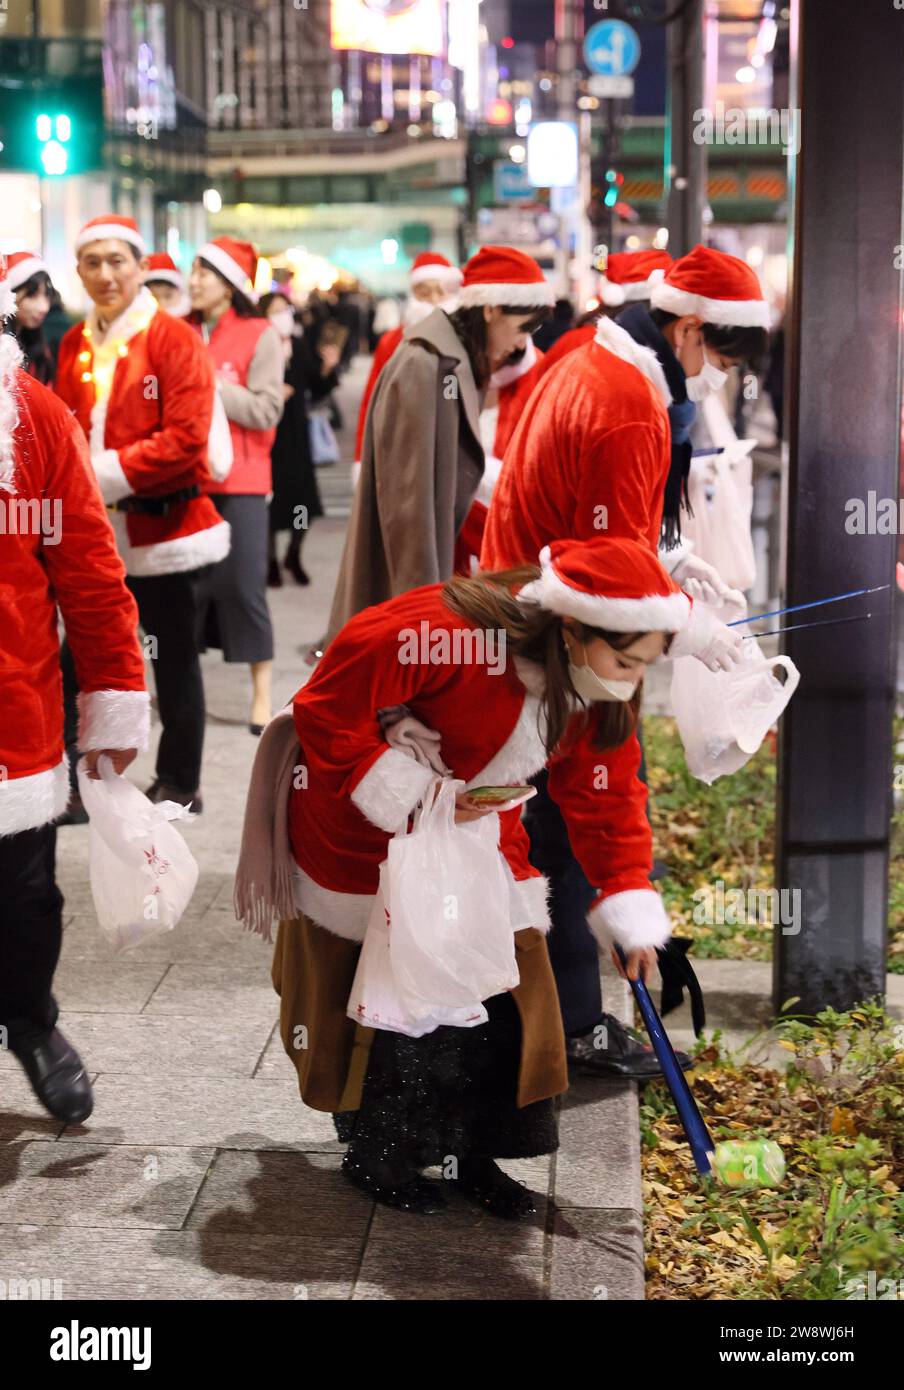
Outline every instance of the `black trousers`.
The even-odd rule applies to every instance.
[[[530,780],[537,788],[537,795],[525,804],[523,820],[531,842],[529,861],[549,879],[551,928],[547,941],[562,1013],[565,1035],[570,1036],[589,1030],[599,1022],[603,1009],[598,946],[586,919],[588,910],[597,890],[590,884],[574,855],[562,813],[548,791],[548,774],[545,770]],[[642,732],[639,724],[637,733],[641,748],[641,760],[638,775],[642,783],[647,781]]]
[[[7,1028],[11,1043],[21,1033],[35,1029],[46,1030],[55,1026],[58,1010],[50,988],[62,945],[62,897],[55,880],[56,826],[50,825],[0,837],[0,986],[0,1026]]]
[[[128,577],[127,583],[138,603],[140,623],[147,639],[154,639],[150,650],[155,680],[159,715],[162,727],[156,762],[156,778],[189,795],[199,790],[205,723],[205,697],[197,641],[198,582],[209,566],[199,570],[149,577]]]

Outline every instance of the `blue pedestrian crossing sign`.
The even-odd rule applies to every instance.
[[[608,19],[593,25],[586,35],[584,43],[584,55],[587,66],[593,74],[608,76],[623,76],[633,73],[640,59],[641,47],[637,33],[629,24],[617,19]]]

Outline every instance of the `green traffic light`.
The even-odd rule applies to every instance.
[[[72,139],[73,124],[69,115],[65,113],[58,113],[53,116],[43,112],[36,117],[35,126],[39,145],[38,156],[43,174],[49,177],[57,177],[67,174],[69,167],[69,152],[63,146]]]

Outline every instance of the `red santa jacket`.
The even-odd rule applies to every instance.
[[[208,484],[207,445],[213,409],[213,372],[203,343],[189,324],[158,309],[148,323],[141,312],[153,298],[146,287],[108,331],[109,340],[121,340],[120,353],[107,403],[97,401],[93,377],[92,316],[71,328],[61,341],[55,389],[75,415],[89,441],[92,462],[107,507],[130,496],[153,498]],[[173,502],[165,516],[111,510],[109,514],[128,573],[139,577],[186,571],[221,560],[228,553],[231,533],[209,497]]]
[[[383,367],[390,359],[402,341],[405,329],[403,325],[384,333],[377,342],[371,369],[364,391],[359,412],[355,448],[355,460],[360,461],[362,456],[367,410],[378,378]]]
[[[485,453],[485,469],[465,522],[456,540],[454,573],[469,576],[477,570],[489,505],[506,450],[523,411],[541,374],[544,355],[530,338],[524,358],[519,363],[496,372],[490,382],[498,391],[498,407],[496,411],[484,411],[481,416],[481,430]],[[495,421],[493,438],[484,437],[484,421],[488,416]]]
[[[593,322],[570,330],[562,335],[546,353],[540,373],[540,377],[544,375],[556,365],[562,358],[593,341],[597,330],[597,324]]]
[[[468,786],[517,784],[539,771],[548,761],[537,723],[544,678],[542,668],[506,657],[505,649],[482,648],[486,634],[444,605],[440,584],[416,589],[360,613],[343,628],[292,705],[305,776],[296,775],[289,816],[298,908],[320,925],[345,939],[362,940],[390,837],[402,828],[435,774],[384,741],[376,712],[402,703],[428,727],[440,733],[442,761]],[[639,757],[636,741],[602,753],[594,749],[576,719],[550,763],[550,788],[564,814],[575,850],[587,876],[601,888],[592,921],[628,948],[663,942],[670,927],[657,893],[650,889],[651,833],[645,813],[646,789],[637,777]],[[529,842],[517,809],[500,814],[500,849],[512,874],[513,927],[549,929],[545,881],[528,862]]]
[[[481,568],[486,571],[537,562],[541,548],[559,538],[631,537],[657,551],[666,478],[670,467],[670,429],[666,406],[672,400],[656,355],[636,342],[612,320],[602,319],[593,342],[571,354],[543,377],[525,408],[508,449],[489,511],[481,556]]]
[[[22,371],[11,370],[8,356],[0,376],[0,415],[13,400],[14,417],[3,419],[3,439],[16,438],[11,450],[0,441],[0,649],[0,836],[46,825],[65,811],[69,787],[63,741],[63,714],[57,617],[61,611],[79,679],[80,749],[145,747],[149,736],[149,708],[143,660],[137,638],[137,612],[92,471],[84,438],[62,403],[50,391]],[[3,336],[0,358],[15,339]]]

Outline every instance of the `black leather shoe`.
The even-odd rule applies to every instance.
[[[438,1184],[417,1174],[391,1186],[383,1184],[353,1155],[347,1153],[343,1159],[341,1171],[346,1180],[377,1202],[402,1211],[425,1215],[438,1214],[447,1209],[447,1203],[439,1191]]]
[[[173,801],[182,806],[189,807],[194,814],[201,814],[203,810],[203,802],[199,792],[189,794],[182,791],[170,784],[155,780],[145,793],[149,800],[155,804],[164,801]]]
[[[595,1047],[595,1041],[601,1036],[595,1028],[579,1036],[566,1038],[566,1052],[570,1069],[575,1073],[607,1078],[618,1078],[643,1081],[662,1075],[660,1064],[651,1046],[643,1044],[634,1030],[627,1028],[611,1014],[603,1014],[598,1027],[605,1026],[605,1047]],[[679,1051],[675,1053],[682,1069],[687,1070],[693,1065],[687,1054]]]
[[[82,1123],[93,1111],[93,1098],[90,1083],[80,1057],[58,1029],[10,1038],[9,1048],[17,1057],[24,1069],[36,1096],[53,1117],[70,1124]]]
[[[455,1181],[457,1189],[463,1196],[483,1207],[492,1214],[505,1219],[521,1219],[536,1215],[535,1194],[518,1182],[507,1175],[491,1159],[463,1158],[458,1177]]]

